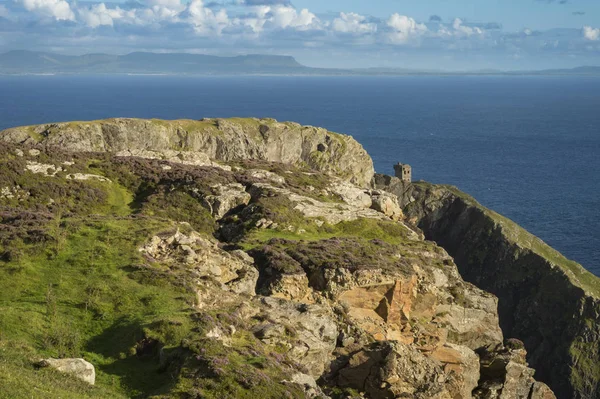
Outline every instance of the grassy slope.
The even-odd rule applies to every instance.
[[[35,392],[43,388],[51,397],[62,397],[66,389],[74,397],[85,394],[92,394],[96,397],[135,396],[144,392],[152,392],[170,383],[168,375],[158,373],[155,360],[135,357],[135,344],[145,336],[144,330],[159,320],[185,317],[192,300],[191,295],[165,282],[155,281],[153,285],[143,284],[132,277],[132,266],[140,262],[137,246],[152,233],[172,227],[170,223],[144,218],[123,218],[107,216],[93,220],[69,219],[63,221],[60,241],[38,246],[18,259],[0,264],[0,356],[3,366],[0,370],[0,381],[5,380],[3,395],[7,397],[42,397]],[[45,382],[32,368],[31,361],[41,357],[81,357],[96,365],[98,388],[91,388],[57,375]],[[31,395],[23,395],[30,390]]]
[[[118,161],[106,155],[41,154],[35,157],[17,157],[13,148],[0,149],[0,187],[19,188],[22,197],[0,198],[0,387],[0,398],[60,398],[178,397],[182,394],[208,398],[301,397],[300,388],[281,384],[289,375],[292,359],[261,343],[251,334],[238,334],[230,349],[205,338],[206,332],[218,325],[224,328],[241,321],[231,320],[228,312],[217,311],[200,314],[193,308],[195,296],[184,266],[176,268],[149,262],[140,255],[138,248],[157,232],[193,229],[209,236],[215,231],[215,221],[191,192],[206,193],[211,184],[230,182],[231,176],[215,170],[172,165],[173,170],[163,171],[160,162],[130,159]],[[83,357],[96,366],[96,386],[92,387],[73,378],[48,369],[37,370],[33,363],[44,357]],[[67,172],[89,173],[109,177],[111,182],[67,180],[65,171],[51,177],[25,171],[26,161],[60,165],[64,160],[76,162]],[[160,342],[166,362],[160,360],[157,347],[148,353],[139,347],[144,338]],[[240,326],[239,330],[249,330],[251,326]],[[221,362],[216,368],[215,358]]]
[[[0,201],[0,254],[0,344],[0,397],[132,397],[162,392],[176,382],[169,373],[159,373],[155,356],[136,356],[136,343],[145,337],[156,336],[168,347],[178,345],[176,334],[164,338],[163,326],[169,323],[185,327],[194,300],[192,292],[185,287],[174,283],[168,275],[139,267],[143,262],[137,248],[156,232],[175,229],[173,223],[162,216],[173,216],[175,220],[186,218],[185,211],[202,214],[198,208],[182,207],[174,200],[173,212],[167,212],[164,195],[158,195],[145,214],[135,202],[134,190],[142,181],[124,170],[93,159],[78,160],[79,172],[106,174],[130,186],[91,180],[83,182],[69,181],[62,176],[50,177],[24,172],[24,161],[5,150],[0,156],[1,168],[0,187],[18,186],[32,194],[24,199],[4,199]],[[44,357],[83,357],[96,366],[97,386],[92,387],[51,370],[35,370],[33,362]],[[35,160],[41,162],[51,162],[45,153]],[[152,206],[164,213],[153,217]]]

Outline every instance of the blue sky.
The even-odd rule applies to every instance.
[[[395,67],[433,70],[532,69],[573,67],[583,65],[600,65],[600,0],[592,0],[263,0],[43,0],[0,0],[0,52],[19,49],[76,54],[99,52],[123,54],[134,51],[183,52],[229,55],[256,53],[293,55],[304,64],[322,67]]]
[[[476,22],[491,21],[501,23],[506,29],[515,30],[526,28],[544,30],[555,28],[576,28],[581,29],[582,24],[595,25],[600,24],[600,0],[572,0],[563,4],[558,0],[554,1],[538,0],[426,0],[419,1],[411,0],[376,0],[372,1],[356,0],[332,0],[328,1],[314,0],[299,0],[294,2],[298,7],[307,8],[319,13],[331,11],[350,10],[383,18],[396,12],[400,12],[419,20],[426,20],[432,15],[436,15],[446,18],[453,18],[458,17]]]

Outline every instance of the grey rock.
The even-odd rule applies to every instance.
[[[403,219],[404,215],[397,198],[395,195],[382,191],[373,191],[371,199],[372,199],[372,204],[371,208],[377,211],[382,213],[390,218],[394,220],[399,220]]]
[[[72,375],[81,380],[93,385],[95,384],[95,369],[92,364],[80,358],[58,359],[48,358],[50,359],[45,359],[38,362],[38,367],[50,367],[64,373]]]
[[[338,176],[362,187],[369,187],[374,171],[372,160],[361,145],[350,137],[329,132],[325,129],[295,124],[290,122],[282,123],[269,119],[209,119],[201,121],[182,120],[164,121],[123,118],[89,122],[58,123],[8,129],[0,133],[0,140],[20,144],[35,144],[36,140],[29,134],[33,131],[36,137],[42,137],[41,144],[47,147],[56,147],[75,152],[108,152],[137,155],[142,150],[160,154],[178,147],[182,149],[175,157],[180,158],[189,153],[204,153],[209,160],[226,162],[247,159],[253,159],[294,164],[303,164],[327,174]]]
[[[318,377],[322,375],[326,367],[332,359],[331,355],[335,348],[338,334],[338,328],[329,310],[325,307],[317,305],[300,304],[278,298],[266,297],[259,300],[262,315],[269,321],[257,328],[256,333],[259,338],[272,345],[278,344],[284,347],[288,347],[290,356],[295,359],[306,368],[309,374],[314,377]]]
[[[292,377],[290,382],[302,386],[304,389],[304,393],[308,399],[329,399],[328,395],[325,395],[313,377],[309,375],[301,373],[295,373]]]
[[[206,207],[213,215],[217,219],[221,219],[231,210],[240,206],[248,205],[251,199],[250,194],[245,191],[245,187],[238,183],[234,183],[226,185],[219,185],[211,187],[213,194],[204,197],[202,200]]]
[[[340,197],[343,201],[352,206],[359,208],[370,208],[372,204],[371,198],[369,194],[365,192],[365,190],[360,188],[345,181],[335,181],[329,188],[329,190]]]
[[[238,252],[231,254],[219,248],[217,244],[203,237],[199,233],[193,232],[186,235],[178,231],[174,235],[153,237],[146,245],[138,250],[154,260],[167,264],[185,263],[190,265],[196,278],[200,279],[209,278],[222,285],[233,293],[254,296],[259,273],[253,265],[253,259],[242,255]]]

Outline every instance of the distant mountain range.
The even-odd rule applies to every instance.
[[[392,68],[340,69],[314,68],[303,65],[290,56],[262,55],[249,55],[230,57],[181,53],[158,53],[136,52],[125,55],[91,54],[72,56],[41,52],[23,51],[19,50],[0,54],[0,74],[163,74],[186,75],[358,75],[380,76],[385,75],[553,75],[573,75],[600,76],[600,66],[587,66],[571,69],[558,69],[535,71],[508,71],[492,70],[453,72]]]

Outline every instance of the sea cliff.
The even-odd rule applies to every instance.
[[[322,129],[269,119],[215,119],[172,121],[128,119],[112,119],[103,121],[58,123],[9,129],[0,133],[0,296],[0,380],[9,397],[35,397],[40,390],[53,397],[326,398],[555,398],[549,384],[560,397],[593,397],[595,392],[596,320],[593,296],[596,279],[525,232],[453,189],[422,184],[405,184],[394,178],[374,174],[372,159],[354,139]],[[555,369],[539,360],[544,357],[558,363]]]
[[[575,262],[569,260],[512,221],[480,205],[475,199],[451,186],[435,185],[423,182],[407,185],[394,178],[379,175],[375,179],[377,188],[390,190],[398,195],[408,218],[424,232],[426,237],[444,248],[454,259],[463,278],[498,297],[500,325],[504,334],[522,340],[528,352],[527,360],[536,370],[536,378],[549,384],[559,398],[597,398],[600,394],[600,357],[598,344],[600,336],[600,280]]]

